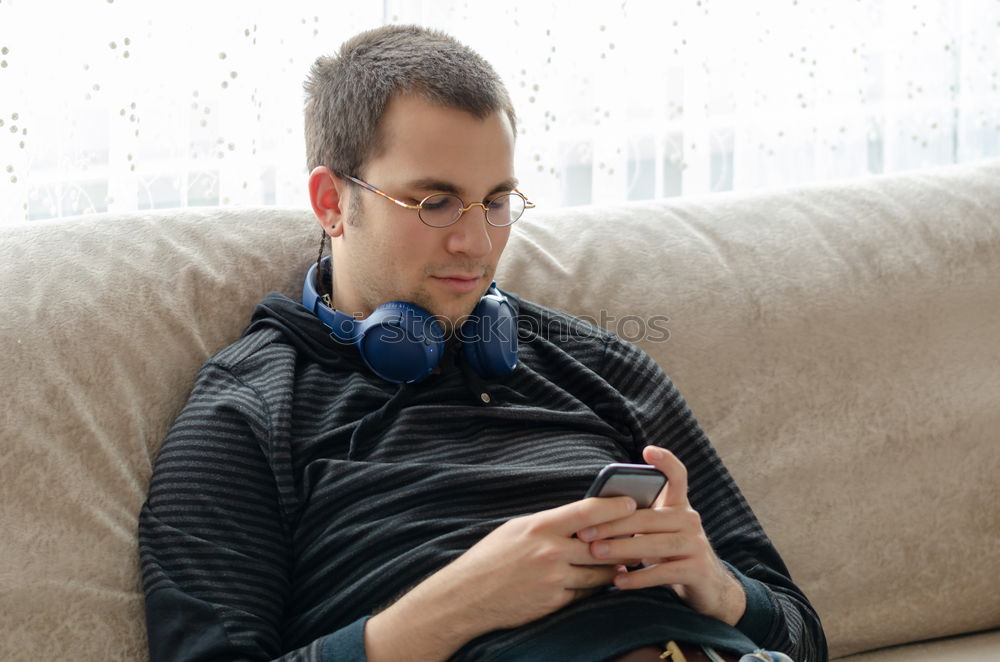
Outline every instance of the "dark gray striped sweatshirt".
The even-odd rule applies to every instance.
[[[395,386],[369,373],[354,348],[336,343],[321,322],[298,303],[272,292],[258,305],[242,338],[205,362],[187,402],[162,445],[138,527],[151,660],[364,660],[363,629],[367,617],[461,554],[504,521],[580,499],[598,470],[607,462],[641,462],[640,450],[650,442],[671,449],[689,469],[691,500],[717,553],[742,583],[748,596],[747,613],[735,629],[691,611],[667,588],[636,591],[607,590],[522,627],[489,633],[465,644],[453,660],[598,660],[649,643],[682,638],[745,652],[757,646],[788,653],[799,662],[826,661],[827,651],[820,623],[673,384],[650,357],[632,345],[586,322],[510,296],[518,315],[519,367],[500,380],[481,380],[457,351],[447,351],[440,372],[414,385]]]

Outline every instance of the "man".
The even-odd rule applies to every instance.
[[[515,116],[506,91],[488,63],[446,35],[414,27],[387,27],[359,35],[343,45],[338,57],[318,59],[307,83],[306,129],[311,203],[333,254],[307,280],[305,306],[273,292],[258,306],[243,338],[206,361],[186,406],[163,444],[139,526],[151,656],[155,660],[566,660],[657,659],[667,640],[678,640],[693,660],[700,643],[742,654],[759,647],[784,651],[801,662],[827,659],[825,641],[816,614],[787,571],[675,388],[647,354],[604,331],[489,287],[513,223],[528,206],[514,176]],[[669,483],[652,508],[639,509],[629,497],[581,499],[594,474],[608,462],[648,462],[666,475]],[[392,339],[358,340],[366,323],[385,313],[440,325],[427,341],[403,344],[415,327]],[[468,334],[469,324],[486,309],[517,322],[517,347],[500,337],[499,360],[476,358],[496,350],[491,326]],[[381,363],[383,355],[416,348],[400,367]]]

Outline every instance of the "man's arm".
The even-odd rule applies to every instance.
[[[672,452],[690,475],[687,497],[712,551],[741,586],[747,607],[735,626],[764,648],[785,652],[799,662],[825,662],[828,656],[825,638],[817,613],[801,590],[794,584],[785,565],[676,387],[653,360],[635,346],[613,337],[607,343],[602,374],[624,399],[604,415],[632,438],[634,461],[640,461],[646,445],[660,446]],[[739,595],[733,594],[733,603],[723,611],[739,606]],[[709,606],[707,613],[730,620]],[[719,587],[732,586],[726,579]],[[690,605],[699,610],[698,599]]]
[[[356,659],[363,659],[361,624],[349,625],[285,654],[282,622],[290,588],[290,533],[281,493],[265,449],[269,426],[256,393],[223,367],[208,365],[201,371],[188,401],[161,447],[139,524],[139,543],[145,593],[150,656],[153,662],[172,660],[324,660],[323,648],[358,651]]]

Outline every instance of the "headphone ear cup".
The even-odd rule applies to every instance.
[[[381,305],[366,319],[359,323],[356,335],[356,343],[363,360],[374,373],[385,380],[396,383],[410,383],[423,379],[435,369],[445,348],[444,329],[437,320],[422,308],[403,302],[391,302]]]
[[[467,360],[479,376],[492,379],[506,376],[516,368],[518,351],[516,316],[511,305],[493,284],[479,302],[468,320],[462,327],[459,334]]]

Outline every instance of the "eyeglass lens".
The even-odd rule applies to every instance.
[[[419,214],[422,221],[428,225],[436,227],[443,227],[448,226],[456,222],[462,213],[463,203],[461,199],[451,194],[436,194],[423,201]],[[490,224],[496,226],[503,226],[510,225],[522,215],[525,207],[524,198],[514,193],[500,195],[487,203],[487,219]]]

